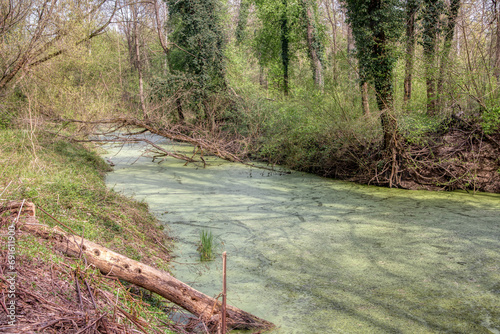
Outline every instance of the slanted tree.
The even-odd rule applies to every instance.
[[[82,44],[103,33],[111,22],[116,10],[117,1],[105,0],[97,2],[62,2],[47,0],[29,0],[7,1],[2,0],[0,7],[0,92],[4,90],[20,72],[26,73],[32,68],[67,52],[74,47]],[[109,6],[108,10],[104,9]]]

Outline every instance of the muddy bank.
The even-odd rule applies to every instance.
[[[453,118],[450,122],[448,130],[430,135],[427,146],[417,145],[407,145],[408,157],[405,162],[406,166],[402,186],[409,189],[452,190],[460,189],[470,191],[480,191],[496,193],[500,193],[500,134],[485,134],[480,127],[458,118]]]
[[[398,162],[398,167],[393,187],[415,190],[438,190],[450,191],[455,190],[480,191],[494,193],[500,193],[500,133],[485,134],[479,125],[456,117],[452,117],[442,123],[440,130],[427,134],[419,139],[417,143],[402,134],[399,141]],[[357,183],[389,187],[389,179],[391,172],[390,158],[380,148],[378,143],[352,145],[352,141],[346,140],[346,144],[333,151],[326,152],[319,156],[312,157],[310,164],[301,164],[313,166],[299,169],[323,176],[352,181]]]

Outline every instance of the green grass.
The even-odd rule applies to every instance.
[[[15,130],[0,130],[0,194],[3,190],[2,201],[27,199],[33,202],[79,234],[134,259],[149,262],[157,262],[155,258],[164,256],[160,250],[155,239],[160,240],[165,239],[156,220],[148,211],[147,205],[116,193],[106,187],[103,176],[110,169],[94,150],[79,144],[66,142],[42,133],[32,136],[27,132]],[[57,223],[38,209],[37,216],[41,223],[52,226]],[[166,262],[158,261],[167,270]]]
[[[199,252],[201,261],[209,261],[214,259],[216,249],[215,238],[211,231],[203,229],[200,233],[200,239],[199,244],[197,250]]]
[[[0,128],[0,205],[12,200],[29,200],[36,204],[38,222],[51,226],[58,225],[52,218],[42,212],[40,208],[49,213],[60,222],[68,226],[76,233],[126,256],[164,270],[169,270],[168,255],[158,243],[165,245],[166,236],[154,216],[149,213],[147,204],[121,195],[107,188],[104,181],[104,175],[111,169],[99,156],[94,147],[65,141],[43,132],[32,132],[20,129]],[[58,263],[65,260],[64,256],[56,254],[50,245],[30,235],[23,235],[18,240],[19,257],[38,263]],[[153,305],[146,304],[148,309],[137,313],[146,312],[144,317],[151,319],[151,314],[158,314],[154,317],[166,320],[167,316],[162,311],[166,301],[155,298]],[[5,237],[0,246],[6,248]]]

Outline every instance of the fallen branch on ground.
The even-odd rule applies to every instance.
[[[57,249],[70,256],[78,257],[81,251],[89,264],[93,265],[105,274],[114,276],[158,294],[178,305],[195,315],[213,331],[218,327],[220,319],[221,302],[198,291],[173,277],[169,274],[114,252],[104,247],[75,235],[68,234],[56,227],[52,229],[37,225],[24,225],[23,230],[53,241]],[[272,323],[232,306],[227,306],[227,323],[229,328],[248,329],[266,329],[274,327]]]

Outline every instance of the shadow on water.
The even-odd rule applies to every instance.
[[[245,166],[213,160],[207,169],[170,159],[158,165],[145,158],[137,159],[141,148],[137,146],[125,146],[112,160],[116,164],[115,172],[108,175],[107,182],[116,189],[145,200],[178,240],[175,252],[180,263],[197,263],[196,244],[201,228],[210,228],[224,243],[223,247],[228,253],[229,302],[279,325],[277,333],[500,333],[500,196],[487,194],[439,193],[385,189],[335,181],[301,173],[284,174],[252,169]],[[221,260],[203,265],[176,265],[174,271],[177,277],[209,295],[218,295],[221,289]],[[193,150],[177,145],[176,150]],[[108,146],[111,155],[118,150]]]

